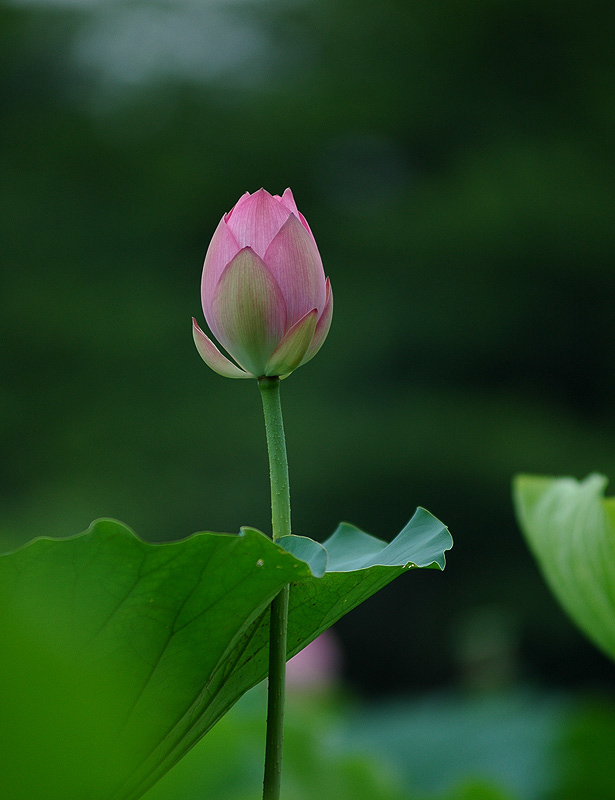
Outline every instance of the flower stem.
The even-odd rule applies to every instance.
[[[263,800],[279,800],[281,783],[286,656],[289,585],[285,585],[271,603],[267,726]],[[274,541],[291,533],[289,482],[285,438],[280,399],[280,379],[276,377],[263,377],[258,380],[263,405],[270,470],[272,521],[272,537]]]
[[[270,470],[272,521],[272,533],[275,542],[279,537],[291,534],[289,482],[285,438],[280,398],[280,379],[276,377],[265,377],[258,380],[262,399],[265,423]]]

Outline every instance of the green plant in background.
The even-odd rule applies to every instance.
[[[21,549],[0,557],[0,719],[0,769],[4,794],[14,800],[36,797],[82,800],[136,800],[161,778],[225,713],[246,691],[269,674],[264,798],[275,800],[280,793],[285,662],[337,620],[400,574],[414,567],[444,568],[444,554],[453,544],[446,527],[422,508],[389,545],[343,522],[323,544],[291,533],[288,469],[279,394],[280,380],[314,355],[329,332],[333,299],[311,231],[288,190],[279,198],[262,191],[245,195],[218,226],[203,269],[203,308],[212,331],[238,363],[233,364],[194,323],[194,338],[202,358],[216,371],[228,377],[257,377],[263,403],[271,476],[272,539],[249,527],[234,534],[200,533],[175,543],[147,544],[121,523],[107,519],[97,521],[83,534],[69,539],[37,539]]]
[[[604,498],[607,479],[594,473],[581,482],[568,478],[555,478],[520,475],[514,481],[514,499],[517,516],[528,543],[550,588],[566,611],[580,628],[602,651],[615,661],[615,498]]]
[[[553,790],[547,795],[548,800],[607,800],[613,796],[613,753],[615,746],[615,705],[612,697],[604,696],[587,698],[569,717],[560,735],[557,750],[558,761],[561,765],[560,773],[554,782]]]
[[[349,724],[368,733],[369,720],[352,717],[354,704],[331,688],[313,684],[308,688],[295,686],[289,694],[285,728],[284,796],[290,800],[439,800],[514,800],[522,797],[499,787],[494,780],[457,776],[446,791],[430,791],[419,785],[400,765],[344,738],[343,731]],[[252,800],[256,795],[254,788],[259,775],[264,722],[262,712],[264,687],[257,687],[239,702],[186,758],[147,793],[144,800],[192,800],[198,798],[223,798],[227,800]],[[430,759],[431,769],[436,762],[440,766],[447,756],[436,749]]]

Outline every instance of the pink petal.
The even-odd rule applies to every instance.
[[[271,241],[288,217],[290,212],[286,206],[263,189],[261,189],[251,195],[242,197],[227,217],[226,223],[234,235],[240,247],[250,247],[258,256],[263,257]]]
[[[315,240],[310,227],[306,219],[300,211],[299,213],[299,219],[314,241],[315,243]]]
[[[314,357],[324,342],[328,334],[331,325],[333,310],[333,296],[329,278],[326,279],[326,292],[327,298],[324,309],[317,323],[314,336],[302,361],[300,366],[306,363]]]
[[[203,269],[201,287],[202,304],[205,317],[211,328],[211,306],[216,286],[221,275],[226,266],[238,252],[240,248],[233,234],[223,218],[218,225],[213,235],[206,254]],[[217,336],[216,330],[212,327],[213,334]]]
[[[314,336],[317,320],[317,310],[313,309],[291,327],[271,356],[267,364],[265,374],[269,376],[287,375],[300,365]]]
[[[266,252],[264,260],[281,289],[286,304],[288,325],[292,325],[313,308],[317,308],[320,316],[326,301],[325,275],[319,253],[314,240],[297,218],[291,214],[271,243]]]
[[[254,377],[238,367],[234,364],[221,353],[215,345],[203,332],[193,317],[193,338],[199,354],[208,366],[217,373],[225,377],[234,378],[249,378]]]
[[[291,212],[295,214],[295,216],[299,217],[299,213],[294,197],[290,188],[287,188],[284,192],[282,196],[274,195],[274,198],[278,200]]]
[[[311,229],[305,218],[298,209],[290,188],[287,188],[281,197],[277,195],[273,196],[281,201],[301,222],[312,238],[314,239]]]
[[[234,212],[236,208],[242,204],[250,197],[250,193],[246,191],[239,199],[232,209],[224,215],[224,219],[227,223],[230,218]]]
[[[246,247],[237,254],[226,268],[220,278],[212,303],[212,313],[217,338],[224,347],[243,368],[257,377],[263,376],[270,356],[280,342],[286,329],[286,312],[283,295],[275,279],[265,264],[251,248]]]

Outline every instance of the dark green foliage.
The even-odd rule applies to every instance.
[[[0,337],[0,539],[9,547],[37,535],[82,531],[98,515],[123,519],[149,539],[203,529],[236,530],[244,523],[267,529],[269,516],[264,437],[256,388],[219,379],[202,365],[190,339],[190,316],[199,316],[199,279],[204,250],[220,217],[244,190],[292,188],[314,231],[335,290],[336,308],[331,333],[318,359],[283,384],[292,480],[294,531],[324,538],[332,520],[349,518],[379,536],[404,524],[408,508],[423,504],[451,524],[462,544],[445,583],[428,575],[395,591],[395,602],[423,610],[412,622],[413,642],[395,642],[379,620],[391,594],[343,630],[351,678],[367,688],[381,688],[381,667],[360,655],[366,635],[383,638],[378,649],[390,688],[442,683],[458,674],[447,629],[436,642],[430,630],[459,617],[459,597],[470,606],[500,602],[515,618],[527,670],[549,681],[581,680],[576,663],[598,676],[605,668],[570,627],[559,626],[510,513],[509,480],[516,471],[583,475],[594,469],[615,476],[615,386],[608,356],[615,348],[612,314],[615,196],[612,152],[615,94],[614,4],[604,0],[531,3],[527,0],[384,0],[308,0],[304,2],[206,3],[172,48],[175,60],[193,53],[194,72],[177,73],[156,44],[161,30],[175,31],[152,3],[6,6],[0,10],[0,238],[2,242]],[[216,73],[201,69],[215,48],[190,48],[200,30],[209,42],[223,42],[224,65]],[[252,39],[224,40],[224,25],[253,30],[264,51]],[[147,79],[131,81],[133,59],[156,67]],[[137,27],[128,8],[150,9]],[[134,55],[122,71],[119,48]]]

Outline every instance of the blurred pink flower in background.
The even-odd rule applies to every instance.
[[[329,280],[325,275],[316,243],[306,220],[298,210],[290,188],[279,197],[261,189],[253,194],[245,193],[230,212],[224,215],[212,237],[204,262],[201,288],[203,312],[211,332],[236,362],[229,360],[193,320],[193,335],[199,354],[214,371],[226,377],[244,378],[287,375],[313,357],[323,344],[330,327],[333,307],[332,293]]]
[[[331,630],[327,630],[287,662],[287,684],[290,689],[322,689],[329,688],[338,682],[341,671],[342,654],[337,638]]]

